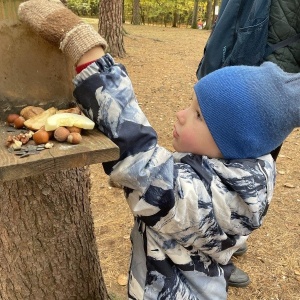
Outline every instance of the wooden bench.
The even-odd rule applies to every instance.
[[[96,129],[92,130],[86,130],[83,135],[83,141],[77,145],[73,145],[66,143],[61,143],[50,140],[54,145],[54,147],[50,149],[46,149],[41,151],[37,154],[22,158],[9,151],[8,150],[4,142],[11,133],[12,132],[7,132],[9,126],[0,126],[0,140],[3,141],[0,146],[0,180],[5,181],[18,179],[41,174],[45,172],[56,172],[60,170],[74,168],[115,160],[119,158],[119,151],[118,147],[100,132]]]

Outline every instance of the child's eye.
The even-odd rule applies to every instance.
[[[202,119],[202,118],[201,114],[197,111],[196,114],[197,112],[197,119],[198,117],[201,121]]]

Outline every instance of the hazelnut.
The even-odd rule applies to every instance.
[[[82,133],[81,132],[82,129],[78,127],[74,126],[70,126],[72,127],[65,127],[69,130],[70,134],[72,132]]]
[[[15,119],[13,123],[15,128],[19,129],[23,127],[24,127],[24,125],[25,119],[21,116],[19,116],[19,117]]]
[[[33,139],[34,141],[37,145],[42,144],[46,144],[49,140],[49,135],[47,131],[43,130],[39,130],[33,134]]]
[[[47,132],[49,136],[49,140],[52,139],[53,135],[54,135],[54,131],[47,131],[45,130],[45,126],[43,126],[38,130],[42,130]]]
[[[16,119],[20,116],[17,114],[9,114],[7,117],[6,123],[9,124],[10,124],[14,123],[15,119]]]
[[[70,132],[66,127],[61,126],[57,128],[54,132],[54,137],[57,141],[62,142],[66,141]]]
[[[72,144],[78,144],[82,141],[82,137],[80,133],[73,132],[71,133],[70,133],[67,139],[68,142]]]

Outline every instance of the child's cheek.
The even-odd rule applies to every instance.
[[[195,139],[196,141],[194,133],[192,130],[187,130],[189,131],[186,131],[183,139],[182,140],[183,143],[190,148],[195,144]]]

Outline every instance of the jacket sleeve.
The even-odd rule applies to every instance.
[[[172,153],[157,145],[157,137],[156,133],[141,110],[136,99],[131,82],[124,66],[120,64],[116,64],[110,55],[107,54],[96,62],[92,64],[75,77],[74,82],[75,86],[74,95],[83,112],[97,124],[99,130],[111,139],[120,149],[120,156],[119,160],[105,166],[105,170],[107,174],[111,175],[113,181],[125,187],[127,193],[134,193],[136,201],[129,201],[132,209],[135,215],[152,215],[161,209],[165,210],[166,202],[161,205],[159,200],[149,208],[145,208],[146,204],[141,199],[147,192],[150,186],[155,186],[155,182],[160,181],[164,190],[173,190],[173,158]]]
[[[83,112],[97,124],[99,130],[101,131],[120,147],[120,160],[123,160],[126,156],[135,155],[137,151],[142,152],[146,149],[154,147],[157,137],[155,132],[142,112],[139,107],[135,97],[131,82],[123,65],[119,64],[115,64],[113,59],[108,53],[75,77],[74,82],[75,86],[74,95]],[[112,170],[107,170],[109,174]]]

